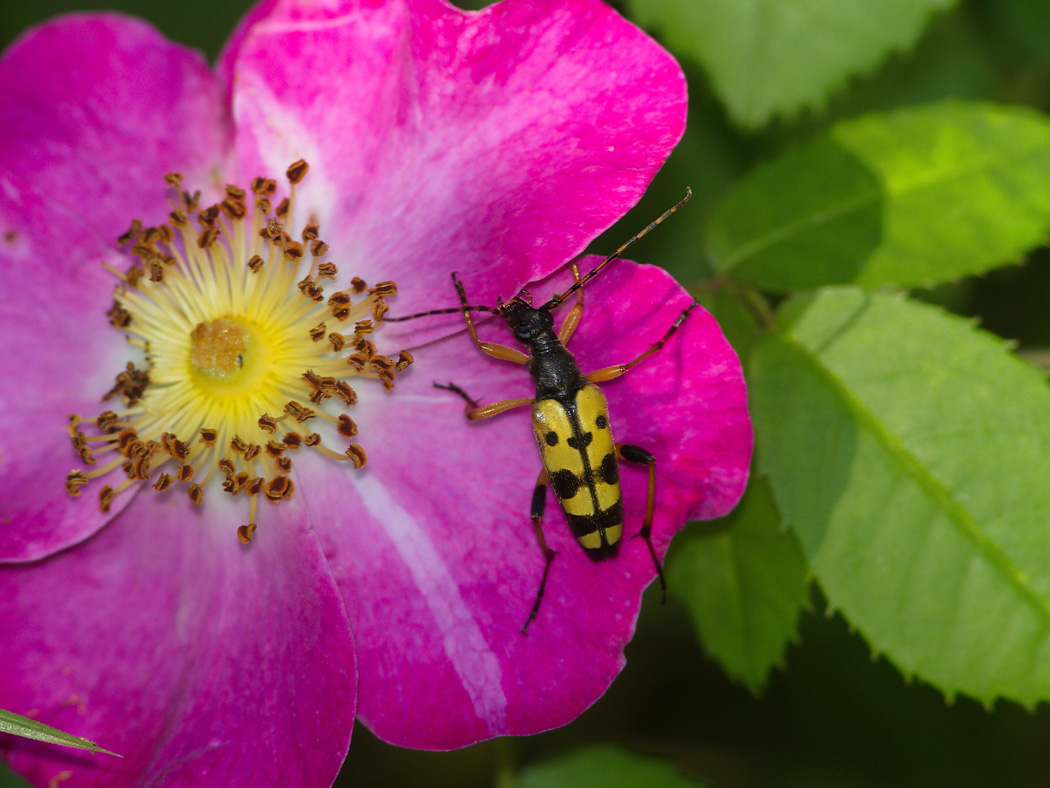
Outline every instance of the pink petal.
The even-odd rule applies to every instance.
[[[66,16],[29,31],[5,52],[0,65],[0,169],[31,183],[36,193],[78,215],[109,242],[126,230],[134,216],[152,224],[163,220],[170,209],[163,198],[165,172],[182,171],[196,188],[212,187],[228,151],[230,127],[219,85],[200,54],[170,42],[145,22],[112,14]]]
[[[102,409],[101,396],[111,388],[114,374],[124,366],[127,347],[119,333],[108,324],[104,314],[112,300],[113,279],[97,262],[110,256],[105,246],[77,216],[40,198],[25,183],[0,173],[0,266],[7,295],[0,303],[0,330],[7,339],[0,351],[3,369],[18,372],[0,376],[0,523],[0,560],[30,560],[47,554],[87,537],[111,517],[100,512],[97,503],[69,498],[64,486],[66,472],[81,465],[68,434],[68,416],[72,413],[96,415]],[[40,238],[50,238],[50,254],[42,267],[38,244]],[[129,497],[121,495],[114,502],[113,513],[117,513]],[[94,313],[85,313],[84,302],[96,304]]]
[[[310,468],[309,505],[320,525],[326,511],[333,522],[318,529],[346,600],[360,647],[360,717],[379,737],[407,747],[454,748],[496,735],[533,733],[570,722],[602,694],[623,665],[623,648],[632,636],[642,591],[656,574],[643,541],[627,539],[618,558],[596,564],[576,545],[555,502],[549,495],[544,532],[556,556],[539,616],[525,637],[519,632],[534,602],[544,563],[529,520],[530,499],[540,468],[526,406],[483,422],[467,423],[460,398],[431,384],[451,379],[484,402],[531,395],[531,380],[524,368],[483,356],[463,333],[418,349],[417,361],[388,399],[362,401],[356,414],[370,462],[365,471],[348,475],[328,464]],[[660,555],[691,513],[715,517],[734,505],[746,482],[752,440],[740,363],[710,316],[699,308],[664,350],[618,380],[606,384],[616,438],[652,449],[658,461],[657,513],[652,538]],[[664,271],[621,262],[588,286],[583,321],[571,343],[585,371],[631,359],[663,335],[691,299]],[[640,528],[647,493],[644,468],[621,467],[629,536]],[[507,331],[491,320],[480,331],[490,341],[512,342]],[[537,299],[553,290],[546,282],[534,289]],[[349,521],[341,528],[330,513],[342,513]]]
[[[402,293],[397,308],[403,314],[433,306],[433,293],[446,291],[449,271],[476,273],[475,298],[489,304],[501,292],[553,271],[634,204],[683,131],[687,89],[678,63],[643,33],[598,0],[565,0],[557,4],[509,0],[476,13],[463,12],[440,0],[339,1],[323,4],[287,0],[248,30],[236,53],[234,100],[240,169],[246,175],[282,173],[288,163],[302,156],[315,167],[301,191],[305,207],[320,219],[333,250],[367,281],[397,279]]]
[[[122,759],[8,738],[2,742],[12,767],[41,787],[68,770],[70,786],[329,786],[347,753],[354,715],[356,673],[353,644],[342,601],[303,510],[295,501],[267,507],[266,521],[247,548],[237,540],[235,523],[246,519],[246,503],[228,501],[221,492],[200,509],[191,509],[183,496],[142,495],[105,529],[81,546],[34,564],[0,568],[0,617],[7,633],[0,641],[0,708],[15,710],[92,740],[123,755]]]
[[[7,294],[0,308],[0,329],[9,340],[2,349],[3,368],[20,372],[0,378],[0,517],[11,527],[0,528],[0,560],[26,560],[40,557],[81,540],[110,518],[86,501],[69,499],[64,488],[65,472],[80,465],[66,432],[69,413],[93,416],[102,408],[100,400],[130,356],[122,336],[106,322],[114,279],[101,268],[104,259],[122,269],[128,264],[115,253],[116,239],[135,217],[159,221],[168,211],[162,174],[173,169],[195,174],[205,184],[222,158],[228,134],[218,89],[199,55],[169,43],[144,23],[112,15],[66,17],[25,34],[0,60],[0,219],[0,269]],[[112,510],[118,512],[129,496],[119,496]]]

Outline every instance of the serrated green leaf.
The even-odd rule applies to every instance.
[[[637,788],[702,788],[702,784],[683,775],[670,763],[660,759],[638,755],[622,748],[610,746],[596,746],[572,752],[565,756],[523,769],[520,774],[519,788]]]
[[[925,286],[956,279],[1017,261],[1024,252],[1044,241],[1050,228],[1050,119],[1026,109],[975,103],[942,103],[837,124],[829,133],[753,172],[733,190],[713,212],[708,235],[709,252],[717,268],[731,277],[773,290],[801,289],[833,284]]]
[[[667,568],[669,587],[686,602],[703,647],[722,665],[728,674],[756,694],[764,687],[771,669],[782,665],[787,644],[796,635],[799,615],[806,603],[807,564],[794,534],[781,530],[781,520],[765,480],[753,478],[739,506],[727,517],[709,524],[691,526]]]
[[[890,0],[846,3],[833,0],[733,0],[627,0],[626,4],[635,21],[657,29],[676,53],[696,58],[707,69],[713,85],[735,122],[747,127],[759,127],[775,115],[792,113],[801,107],[819,106],[851,76],[873,71],[891,52],[913,46],[932,13],[953,7],[955,0]]]
[[[961,319],[900,297],[846,288],[821,291],[789,302],[781,312],[783,333],[767,335],[751,356],[750,391],[760,467],[768,476],[785,522],[795,529],[827,599],[880,651],[907,673],[929,681],[950,695],[964,693],[986,702],[1002,696],[1028,705],[1050,698],[1050,442],[1050,393],[1043,375],[1011,354],[1004,343]]]
[[[74,736],[30,718],[8,711],[0,709],[0,732],[7,733],[26,738],[113,755],[118,755],[100,747],[95,743],[87,739]]]

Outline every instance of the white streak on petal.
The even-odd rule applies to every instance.
[[[443,647],[474,707],[475,712],[494,734],[503,730],[507,703],[502,687],[502,673],[498,659],[491,649],[470,609],[460,594],[458,587],[432,541],[411,515],[398,505],[386,487],[377,481],[374,475],[365,473],[356,478],[356,486],[368,511],[385,529],[425,600],[443,638]]]

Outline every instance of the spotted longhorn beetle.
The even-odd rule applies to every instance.
[[[581,319],[583,304],[582,287],[622,253],[684,205],[692,195],[688,189],[685,197],[631,238],[581,278],[577,264],[573,263],[574,284],[539,307],[532,306],[532,296],[526,289],[506,304],[499,298],[496,307],[469,305],[463,284],[454,272],[452,276],[461,306],[432,310],[384,320],[403,321],[426,316],[461,312],[472,340],[480,351],[495,358],[527,366],[536,384],[536,397],[503,400],[482,406],[454,383],[433,385],[454,392],[467,402],[466,415],[469,420],[485,419],[520,406],[531,405],[533,430],[543,463],[532,497],[531,517],[538,543],[545,556],[545,566],[535,601],[522,630],[523,635],[537,616],[555,553],[547,544],[541,527],[549,481],[576,539],[589,557],[596,561],[616,556],[622,539],[624,514],[617,459],[648,467],[647,506],[639,536],[644,539],[656,569],[664,600],[666,596],[666,579],[651,539],[655,494],[655,456],[637,445],[613,442],[607,402],[597,383],[615,379],[661,349],[699,303],[693,300],[659,341],[630,361],[583,374],[566,346]],[[499,315],[529,352],[479,339],[471,312],[485,312]],[[557,332],[551,312],[575,292],[578,298]]]

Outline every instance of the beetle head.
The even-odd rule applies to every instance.
[[[528,344],[545,332],[550,331],[553,326],[553,316],[549,310],[535,308],[527,301],[518,297],[506,303],[499,303],[500,313],[514,333],[516,339],[523,344]]]

